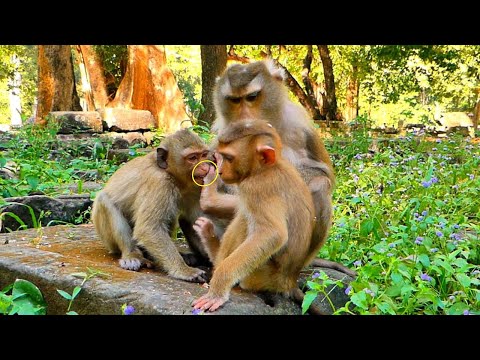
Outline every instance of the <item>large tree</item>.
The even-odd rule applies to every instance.
[[[82,111],[76,90],[71,49],[70,45],[39,45],[38,50],[38,101],[37,112],[35,120],[36,124],[45,122],[45,116],[52,111]]]
[[[226,45],[201,45],[202,78],[202,104],[204,108],[204,112],[201,114],[200,119],[210,124],[215,120],[215,113],[213,101],[213,92],[216,77],[221,75],[226,68],[227,60],[227,56]]]
[[[325,88],[327,104],[326,119],[329,120],[335,120],[337,116],[337,105],[335,89],[335,82],[333,70],[333,66],[329,50],[327,45],[317,45],[317,46],[323,66],[325,82]]]

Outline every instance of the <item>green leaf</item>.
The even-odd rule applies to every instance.
[[[385,293],[390,297],[394,298],[400,295],[401,293],[401,289],[403,288],[404,284],[402,281],[401,283],[391,286],[387,288]]]
[[[366,293],[363,290],[359,292],[354,294],[351,296],[351,300],[354,304],[362,309],[367,310],[368,308]]]
[[[73,291],[72,294],[72,300],[76,298],[76,297],[80,292],[83,289],[79,286],[76,286]]]
[[[306,292],[302,303],[302,314],[305,314],[310,306],[317,296],[317,292],[308,290],[310,291],[308,291]]]
[[[400,273],[394,272],[392,272],[391,277],[392,281],[397,284],[401,282],[403,282],[403,277]]]
[[[452,266],[444,261],[440,259],[436,258],[438,259],[435,259],[434,263],[439,266],[443,268],[448,272],[446,273],[453,274],[455,272]]]
[[[469,308],[467,304],[463,303],[456,303],[446,310],[447,315],[462,315],[465,310],[469,310]]]
[[[465,288],[469,287],[471,285],[471,281],[469,277],[467,275],[460,273],[456,273],[455,276],[462,286]]]
[[[73,273],[69,275],[79,278],[83,278],[82,279],[86,277],[87,277],[87,273],[83,272],[76,272],[78,273]]]
[[[26,180],[28,184],[33,190],[37,189],[39,182],[39,178],[35,176],[28,176],[27,175]]]
[[[378,303],[377,306],[383,313],[387,313],[391,315],[395,315],[396,314],[390,303],[384,302],[380,302],[382,303]]]
[[[430,265],[430,260],[428,255],[426,254],[421,254],[419,255],[418,256],[418,261],[425,267],[429,267]]]
[[[416,288],[409,284],[403,286],[401,290],[401,296],[405,297],[406,295],[409,296],[415,289]]]
[[[21,279],[17,279],[14,283],[13,287],[12,294],[14,298],[22,294],[26,294],[32,300],[33,304],[38,305],[46,306],[43,296],[41,292],[37,286],[26,280]]]
[[[70,311],[65,314],[67,315],[78,315],[78,313],[74,311]]]
[[[372,247],[375,251],[381,254],[385,253],[387,250],[388,249],[387,246],[385,242],[380,242],[382,243],[378,243]]]
[[[371,233],[374,225],[372,220],[365,220],[361,223],[360,228],[360,235],[364,237]]]
[[[0,158],[0,168],[2,168],[6,165],[7,161],[5,158],[1,157]]]
[[[63,297],[68,300],[71,300],[72,298],[72,296],[66,292],[62,290],[57,289],[57,292]]]
[[[4,314],[8,313],[9,309],[12,305],[12,300],[11,296],[5,294],[1,292],[0,293],[0,314]]]

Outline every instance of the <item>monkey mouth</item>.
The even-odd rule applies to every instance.
[[[203,185],[204,183],[204,176],[194,176],[195,183],[196,181],[199,184]]]

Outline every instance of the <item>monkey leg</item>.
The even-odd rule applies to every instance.
[[[318,176],[309,181],[309,187],[311,191],[314,202],[315,208],[316,223],[313,232],[311,244],[309,252],[312,255],[308,262],[310,265],[329,268],[342,272],[352,277],[356,277],[356,272],[339,263],[322,259],[314,259],[321,247],[325,244],[331,224],[331,220],[333,212],[331,197],[331,182],[326,176]]]
[[[186,264],[166,230],[157,224],[156,218],[154,224],[144,222],[149,218],[141,217],[141,220],[136,225],[133,232],[133,237],[138,240],[138,244],[146,251],[153,260],[156,266],[163,268],[168,274],[168,275],[178,279],[195,282],[206,282],[207,275],[204,270],[191,267]]]
[[[196,232],[201,240],[205,250],[206,251],[211,262],[213,263],[218,253],[220,241],[216,236],[214,230],[214,225],[212,221],[207,218],[203,217],[199,217],[193,226],[193,228]]]
[[[100,192],[95,200],[92,212],[92,219],[97,233],[107,248],[112,253],[121,253],[121,258],[118,264],[124,269],[137,271],[145,264],[151,267],[151,263],[145,259],[142,253],[132,238],[132,229],[121,212],[110,199],[106,193]]]

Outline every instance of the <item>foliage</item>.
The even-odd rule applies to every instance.
[[[80,293],[85,282],[96,276],[109,277],[110,275],[99,270],[93,269],[87,267],[87,272],[82,272],[74,273],[70,274],[75,277],[83,278],[82,282],[81,282],[80,286],[75,286],[71,294],[68,293],[62,290],[57,289],[57,292],[65,299],[69,301],[69,305],[68,306],[66,315],[78,315],[78,313],[70,310],[74,300]]]
[[[12,315],[16,314],[21,315],[46,315],[46,303],[40,290],[33,284],[27,280],[17,279],[14,283],[8,286],[0,292],[0,314],[5,314]]]
[[[320,257],[338,261],[356,269],[358,276],[345,291],[351,297],[345,308],[337,309],[335,313],[387,314],[480,314],[480,227],[478,216],[480,212],[480,143],[453,137],[435,140],[410,136],[384,142],[374,154],[359,150],[354,140],[345,146],[338,138],[326,145],[335,159],[337,183],[334,195],[334,215],[335,223],[326,244],[320,251]]]

